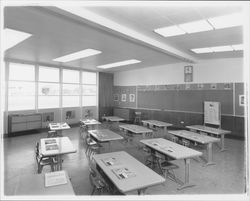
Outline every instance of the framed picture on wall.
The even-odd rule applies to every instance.
[[[130,102],[135,102],[135,94],[129,94],[129,98]]]
[[[126,94],[122,94],[121,100],[122,102],[126,102]]]
[[[119,101],[119,95],[118,94],[114,94],[114,101]]]
[[[193,80],[193,66],[184,66],[184,81],[187,82],[192,82]]]
[[[245,106],[245,95],[239,95],[239,106]]]

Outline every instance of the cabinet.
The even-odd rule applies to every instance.
[[[40,113],[35,113],[37,114],[17,114],[9,115],[8,118],[8,132],[11,133],[22,131],[37,129],[43,128],[42,127],[42,117]]]

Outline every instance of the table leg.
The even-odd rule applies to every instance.
[[[207,150],[208,158],[207,163],[203,166],[215,165],[215,164],[212,160],[212,143],[208,143],[207,146]]]
[[[146,188],[142,188],[144,189],[138,189],[138,195],[145,195]]]
[[[57,163],[58,161],[57,167],[57,171],[63,170],[62,169],[62,155],[57,155]]]
[[[186,158],[188,159],[184,159],[185,163],[185,181],[184,185],[183,185],[176,189],[181,190],[182,190],[182,189],[195,186],[195,184],[193,184],[189,183],[189,174],[190,162],[190,158]]]
[[[225,138],[223,133],[221,136],[221,150],[220,151],[222,152],[227,150],[225,147]]]

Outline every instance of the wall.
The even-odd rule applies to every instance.
[[[99,118],[100,118],[105,114],[106,116],[111,115],[113,115],[113,74],[108,73],[104,73],[100,72],[99,75],[99,92],[98,96],[99,102],[98,101],[99,109]]]
[[[177,64],[168,65],[162,66],[152,67],[134,70],[114,73],[114,85],[117,86],[149,85],[174,84],[180,84],[184,83],[184,66],[188,65],[185,63],[179,63]],[[225,82],[243,82],[243,58],[230,58],[228,59],[206,60],[200,62],[193,65],[194,72],[193,83],[203,83],[218,82],[216,83]]]
[[[130,108],[131,111],[139,110],[143,112],[145,118],[152,118],[165,121],[172,123],[176,126],[183,126],[180,122],[184,122],[184,125],[197,124],[203,124],[203,101],[216,101],[221,102],[221,112],[222,110],[221,120],[222,128],[231,130],[233,135],[240,137],[244,137],[244,107],[239,105],[239,95],[244,94],[243,65],[243,60],[239,58],[231,58],[229,59],[222,59],[202,61],[193,65],[194,74],[193,77],[193,82],[187,83],[184,82],[184,69],[185,63],[139,69],[130,71],[118,72],[114,74],[114,88],[116,92],[122,92],[131,91],[131,87],[136,93],[136,105],[132,108],[130,102],[121,102],[121,97],[118,101],[114,101],[114,106],[122,108]],[[216,88],[212,87],[216,84]],[[198,87],[202,84],[201,88]]]

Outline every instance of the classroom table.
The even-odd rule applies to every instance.
[[[120,192],[125,194],[132,191],[137,191],[138,195],[144,194],[147,188],[153,186],[161,184],[165,182],[165,178],[159,175],[139,161],[127,153],[123,151],[115,152],[94,155],[93,157],[97,165],[97,169],[101,170],[116,187]]]
[[[44,138],[40,139],[41,149],[41,153],[44,157],[55,156],[56,156],[58,163],[55,168],[57,170],[62,170],[62,155],[65,154],[75,153],[76,151],[72,143],[68,137],[59,137],[55,138]]]
[[[184,188],[195,186],[195,184],[191,184],[189,181],[189,175],[190,163],[190,159],[194,157],[200,156],[203,154],[202,153],[197,151],[178,144],[168,140],[161,138],[155,138],[151,139],[144,139],[140,141],[142,143],[148,147],[149,148],[150,148],[152,153],[157,152],[170,157],[176,160],[184,159],[185,163],[185,181],[183,185],[178,188],[178,190],[180,190]]]
[[[142,126],[131,124],[122,124],[124,125],[119,125],[119,127],[127,132],[129,131],[134,134],[142,134],[143,138],[145,138],[145,136],[147,133],[151,133],[154,132],[150,129],[146,128]]]
[[[102,119],[103,120],[111,124],[110,125],[109,127],[111,128],[113,122],[115,124],[114,127],[117,128],[119,124],[119,122],[124,121],[125,121],[125,119],[115,116],[103,116]]]
[[[64,195],[62,196],[71,195],[69,196],[75,195],[71,182],[68,175],[66,171],[62,171],[66,173],[65,174],[67,183],[53,186],[45,187],[45,174],[30,174],[20,175],[19,177],[19,181],[17,185],[17,187],[14,193],[16,195],[28,196],[33,195],[53,195],[57,196]],[[59,172],[55,171],[57,172],[52,172],[49,174],[56,174]]]
[[[212,159],[212,147],[213,143],[221,141],[217,138],[216,138],[204,135],[201,135],[194,132],[183,130],[176,130],[174,131],[169,131],[170,134],[183,138],[196,142],[200,144],[206,145],[207,147],[207,151],[208,157],[207,162],[204,166],[213,165],[215,164]]]
[[[87,127],[87,131],[89,128],[90,126],[92,130],[93,129],[95,128],[92,128],[96,125],[102,124],[100,122],[94,119],[82,119],[81,118],[80,123],[86,125]]]
[[[156,120],[142,120],[142,123],[157,127],[162,128],[163,128],[164,134],[165,136],[167,133],[167,127],[174,125],[172,124]]]
[[[70,127],[67,123],[63,122],[61,123],[49,123],[49,127],[51,131],[56,131],[58,134],[58,136],[62,136],[62,131],[65,130],[70,129]]]
[[[112,131],[108,129],[101,129],[99,130],[92,130],[88,131],[88,132],[92,138],[93,138],[99,143],[108,143],[109,145],[109,151],[111,151],[111,141],[121,140],[124,139],[123,137]]]
[[[192,131],[195,130],[201,132],[203,132],[213,134],[219,136],[220,136],[221,146],[221,151],[226,151],[225,145],[224,145],[225,143],[224,142],[225,134],[227,134],[231,133],[231,131],[225,130],[219,128],[215,128],[202,125],[193,125],[189,126],[185,126],[188,128],[192,130]]]

